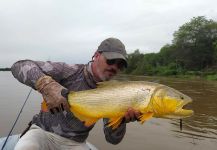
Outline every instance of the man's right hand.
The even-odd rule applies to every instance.
[[[69,110],[69,105],[66,98],[62,96],[62,91],[66,91],[68,90],[54,80],[49,76],[44,76],[40,78],[39,78],[35,86],[37,90],[41,93],[46,103],[47,109],[50,110],[51,113],[54,113],[59,112],[65,110]]]
[[[134,109],[130,107],[129,109],[128,107],[128,109],[124,116],[124,122],[126,123],[133,122],[137,120],[138,122],[139,118],[139,117],[141,114],[139,111],[135,110]]]

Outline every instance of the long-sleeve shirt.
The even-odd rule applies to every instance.
[[[15,63],[11,68],[12,73],[20,82],[29,86],[36,90],[35,85],[37,80],[41,77],[45,75],[51,76],[55,81],[59,83],[66,88],[71,91],[78,91],[91,89],[96,88],[96,82],[93,77],[90,65],[86,64],[77,64],[71,65],[61,62],[47,62],[27,60],[22,60]],[[45,130],[59,135],[73,140],[79,142],[83,142],[87,139],[89,132],[94,126],[87,127],[69,111],[64,111],[59,113],[53,114],[46,112],[41,111],[33,117],[32,122],[40,127]],[[114,144],[118,144],[123,138],[125,134],[126,130],[126,124],[122,123],[117,129],[113,130],[109,127],[106,126],[108,119],[104,118],[103,120],[105,137],[108,142]]]

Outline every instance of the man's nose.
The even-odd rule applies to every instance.
[[[116,71],[120,70],[118,66],[118,64],[114,63],[116,64],[111,65],[112,69],[115,69]]]

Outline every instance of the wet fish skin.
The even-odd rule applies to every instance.
[[[143,123],[152,117],[167,118],[179,118],[179,119],[191,116],[194,112],[191,110],[187,110],[183,109],[183,106],[193,101],[192,99],[186,95],[174,89],[164,85],[156,83],[151,82],[139,81],[108,81],[106,82],[99,83],[97,88],[89,90],[76,92],[70,92],[68,96],[68,101],[70,105],[70,109],[75,116],[82,121],[84,121],[86,126],[90,126],[102,118],[109,118],[110,120],[108,126],[112,126],[113,129],[117,128],[121,122],[125,114],[129,107],[130,107],[141,112],[140,122]]]

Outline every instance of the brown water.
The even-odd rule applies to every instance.
[[[120,76],[118,80],[142,80],[151,81],[164,84],[179,90],[193,98],[194,102],[188,106],[195,111],[194,116],[183,120],[183,130],[180,132],[179,120],[156,119],[154,118],[141,125],[137,122],[127,124],[127,132],[122,142],[117,145],[112,145],[106,142],[104,137],[101,120],[99,121],[91,132],[88,140],[97,147],[104,150],[127,150],[136,149],[140,150],[144,149],[149,150],[157,150],[161,149],[170,150],[216,150],[217,144],[217,91],[216,93],[217,86],[217,82],[200,80],[188,80],[168,78],[146,77],[124,76]],[[0,72],[0,136],[6,136],[11,128],[18,113],[30,89],[30,88],[21,84],[12,77],[11,73],[7,72]],[[30,97],[15,128],[13,133],[20,133],[26,126],[26,125],[33,115],[39,111],[41,97],[36,91],[32,92]]]

